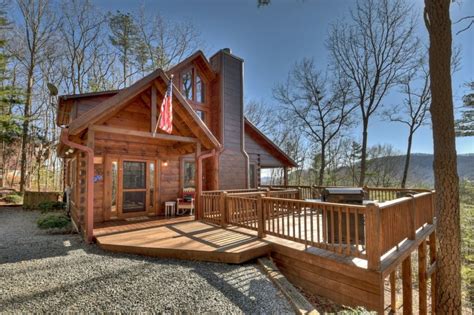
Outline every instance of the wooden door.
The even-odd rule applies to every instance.
[[[128,160],[124,160],[122,164],[122,178],[121,185],[122,183],[121,195],[121,212],[125,215],[132,213],[146,213],[149,203],[148,197],[147,165],[147,161]]]
[[[148,215],[157,215],[159,211],[160,200],[159,189],[159,160],[153,159],[146,159],[130,156],[126,156],[122,157],[113,155],[106,155],[105,187],[104,196],[105,196],[104,209],[106,216],[106,220],[120,218]]]

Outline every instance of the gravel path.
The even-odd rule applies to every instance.
[[[0,208],[0,313],[23,312],[103,312],[226,313],[294,313],[285,299],[255,264],[233,265],[149,258],[139,256],[114,254],[103,251],[94,245],[85,245],[77,235],[48,235],[36,228],[35,222],[39,213],[23,211],[19,208]]]

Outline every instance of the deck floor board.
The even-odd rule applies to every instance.
[[[271,243],[257,238],[256,232],[233,229],[225,229],[213,224],[192,220],[187,220],[180,218],[167,220],[151,220],[144,222],[136,222],[124,223],[113,226],[99,226],[94,231],[98,245],[107,250],[160,257],[232,263],[241,263],[261,256],[270,252]]]

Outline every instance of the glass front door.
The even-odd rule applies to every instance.
[[[122,212],[124,213],[143,212],[147,210],[147,163],[139,161],[123,161],[123,174],[122,207]]]

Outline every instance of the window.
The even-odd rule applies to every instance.
[[[205,85],[203,80],[201,76],[193,69],[189,69],[181,75],[181,91],[184,96],[189,100],[200,103],[205,103]]]
[[[183,182],[183,188],[195,188],[195,162],[193,161],[187,161],[185,160],[183,165],[184,169],[183,171],[184,175]]]
[[[149,204],[152,209],[154,206],[154,191],[155,191],[154,187],[155,183],[154,184],[155,178],[155,167],[153,162],[150,162],[149,165],[149,181],[150,193]]]
[[[196,110],[196,112],[200,119],[204,122],[205,120],[205,112],[200,110]]]
[[[112,212],[116,212],[117,202],[118,182],[118,162],[116,161],[112,161],[111,177],[112,185],[111,195],[112,198],[111,207]]]
[[[249,180],[250,188],[256,188],[256,165],[254,164],[250,164],[249,167]]]
[[[182,93],[187,99],[192,100],[193,100],[193,91],[192,84],[193,86],[192,77],[192,71],[190,70],[183,74],[181,79],[182,81],[182,90],[181,88]]]
[[[69,164],[70,170],[70,198],[71,202],[75,203],[76,201],[76,190],[77,184],[76,186],[77,176],[77,161],[75,158],[71,160]]]
[[[146,187],[145,181],[146,175],[146,162],[141,162],[123,161],[123,189],[141,189]]]
[[[196,75],[196,101],[200,103],[204,103],[205,101],[205,94],[203,81],[199,75]]]

